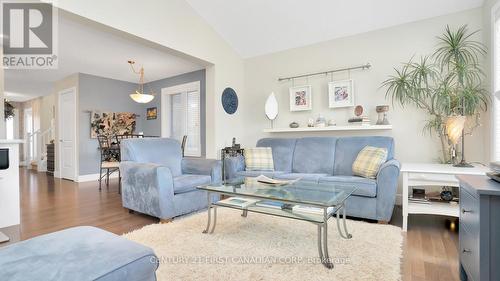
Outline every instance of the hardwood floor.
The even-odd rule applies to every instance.
[[[122,234],[152,223],[157,223],[159,219],[140,214],[129,214],[128,210],[124,209],[121,204],[121,198],[118,192],[118,179],[111,179],[109,189],[104,186],[100,193],[96,182],[77,183],[67,180],[56,179],[43,173],[39,173],[22,168],[20,172],[21,200],[21,223],[19,227],[12,227],[3,231],[11,237],[12,242],[23,240],[36,236],[79,225],[87,225],[101,228],[117,234]]]
[[[136,213],[131,214],[121,206],[121,199],[118,193],[118,180],[112,180],[108,191],[105,187],[100,193],[96,182],[76,183],[70,181],[55,179],[43,173],[39,173],[21,168],[21,226],[7,228],[2,230],[11,237],[11,243],[74,226],[83,225],[95,226],[117,234],[122,234],[152,223],[158,223],[158,219]],[[408,231],[404,236],[402,267],[403,280],[459,280],[458,271],[458,232],[450,229],[449,224],[450,220],[444,217],[420,215],[422,216],[410,216]],[[391,224],[401,226],[402,221],[400,208],[396,206]],[[0,246],[8,245],[3,242]]]

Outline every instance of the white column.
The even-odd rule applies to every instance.
[[[3,46],[4,45],[0,44],[0,61],[3,65],[0,65],[0,114],[1,112],[0,121],[0,139],[5,139],[6,137],[6,132],[4,116],[4,78],[3,57]],[[1,38],[0,38],[1,41],[3,39]]]
[[[8,169],[4,170],[0,170],[0,228],[16,225],[20,224],[20,207],[19,172],[19,144],[22,140],[0,140],[0,148],[5,148],[9,149],[9,156],[10,164]]]

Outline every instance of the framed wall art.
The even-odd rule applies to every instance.
[[[289,89],[290,99],[290,111],[299,111],[312,110],[312,86],[308,85],[304,85],[306,86],[300,86],[292,87]]]
[[[136,122],[136,114],[127,112],[105,112],[93,111],[91,114],[91,138],[97,138],[98,135],[102,135],[111,136],[125,134],[132,134],[135,132]]]
[[[153,107],[151,108],[147,108],[146,116],[147,120],[153,120],[157,119],[157,107]]]
[[[354,107],[354,89],[353,80],[342,80],[340,81],[336,81],[328,83],[329,103],[329,108],[350,107]]]

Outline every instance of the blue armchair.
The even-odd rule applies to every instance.
[[[169,219],[181,215],[190,213],[207,207],[207,194],[195,188],[200,185],[221,183],[221,162],[217,160],[190,158],[183,158],[180,143],[174,139],[162,138],[145,138],[143,139],[126,139],[121,142],[121,158],[120,169],[122,176],[122,203],[124,208],[164,219]]]

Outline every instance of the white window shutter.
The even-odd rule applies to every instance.
[[[172,115],[171,133],[171,137],[181,141],[184,135],[187,135],[187,141],[185,149],[185,155],[188,156],[201,157],[201,142],[200,109],[200,95],[198,91],[189,91],[191,92],[186,92],[175,94],[171,96],[171,111]]]

